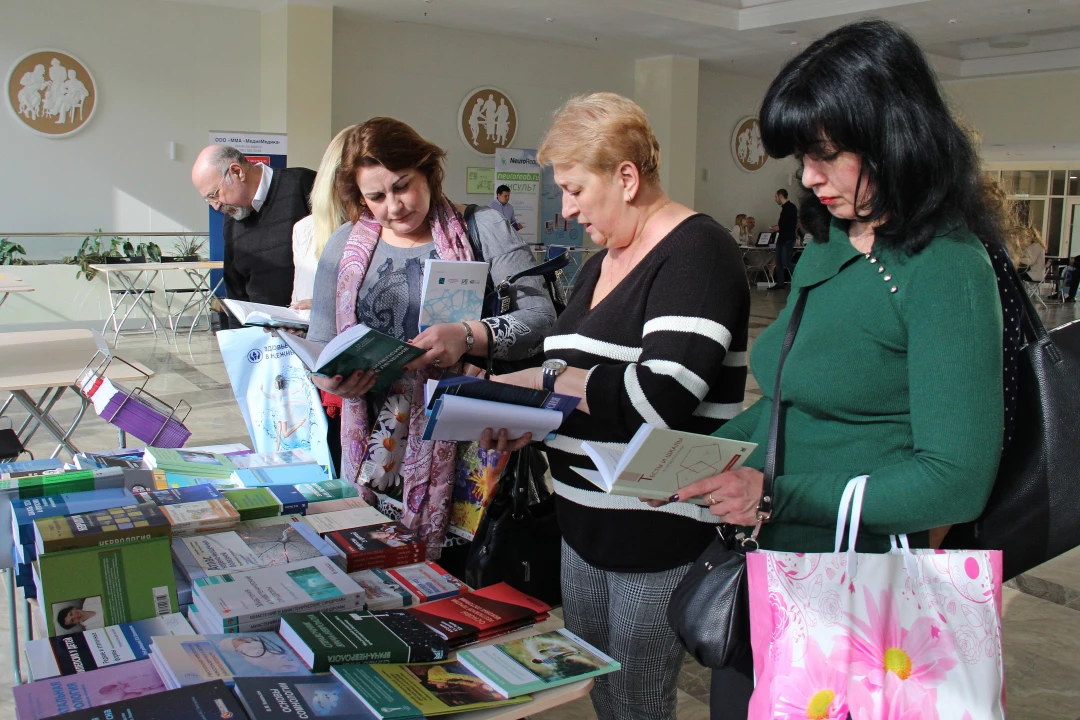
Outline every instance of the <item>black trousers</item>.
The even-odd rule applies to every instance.
[[[748,652],[745,658],[731,667],[712,671],[710,695],[710,720],[746,720],[748,713],[748,705],[754,688],[752,657]]]

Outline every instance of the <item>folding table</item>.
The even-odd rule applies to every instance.
[[[19,293],[32,292],[36,289],[20,279],[8,274],[2,274],[0,277],[0,307],[4,304],[9,294],[14,293]]]

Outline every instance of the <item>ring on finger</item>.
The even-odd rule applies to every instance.
[[[707,494],[707,499],[709,503],[709,505],[713,505],[717,504],[717,502],[713,497],[713,496],[711,492]]]
[[[433,362],[434,367],[440,367],[440,360],[439,358],[435,358]]]

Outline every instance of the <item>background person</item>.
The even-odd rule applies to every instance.
[[[1000,214],[984,192],[979,159],[973,144],[951,115],[933,72],[917,44],[900,28],[879,20],[846,25],[818,40],[783,68],[767,92],[760,113],[764,144],[771,158],[794,156],[802,164],[803,222],[812,235],[792,284],[807,296],[803,318],[783,369],[784,416],[772,515],[757,538],[762,548],[795,553],[832,552],[840,496],[851,477],[869,474],[857,547],[861,552],[887,552],[890,534],[907,534],[913,547],[929,547],[929,530],[973,520],[981,513],[993,485],[1004,438],[1003,313],[995,272],[983,240],[1006,262]],[[778,357],[791,314],[790,304],[754,344],[753,373],[765,396],[715,434],[759,443],[743,468],[699,481],[678,494],[678,500],[706,497],[712,514],[723,522],[749,527],[755,524]],[[753,684],[751,667],[713,672],[712,718],[744,718]],[[811,708],[792,706],[791,714],[809,717]]]
[[[360,371],[349,377],[312,378],[319,388],[342,398],[342,478],[363,485],[370,502],[381,498],[401,507],[403,523],[423,536],[433,557],[437,557],[444,539],[455,470],[455,443],[418,440],[426,421],[423,389],[426,379],[440,377],[445,370],[461,370],[464,355],[485,357],[490,346],[495,359],[518,360],[538,353],[542,339],[555,320],[555,312],[541,278],[523,278],[512,287],[511,312],[503,316],[464,323],[443,323],[419,332],[419,302],[423,279],[423,261],[430,258],[469,261],[474,256],[461,211],[442,192],[444,152],[403,122],[389,118],[373,118],[347,133],[334,188],[349,221],[331,235],[318,266],[308,339],[324,343],[358,322],[428,351],[410,365],[388,394],[369,395],[377,377]],[[532,255],[499,213],[481,208],[475,215],[483,257],[491,263],[490,276],[497,281],[533,266]]]
[[[523,228],[523,225],[517,222],[515,217],[514,208],[510,201],[510,188],[506,185],[501,185],[497,188],[496,199],[491,202],[489,207],[500,212],[514,230],[519,230]]]
[[[290,304],[293,283],[292,230],[295,223],[310,213],[308,202],[316,174],[307,168],[280,168],[275,171],[262,163],[252,164],[235,147],[212,144],[201,151],[192,168],[192,184],[210,206],[226,215],[222,230],[224,242],[224,280],[227,298],[283,306]]]
[[[774,232],[778,232],[775,242],[774,277],[774,286],[768,289],[782,289],[787,287],[790,276],[794,271],[794,265],[792,259],[797,237],[797,227],[799,223],[799,214],[795,204],[788,199],[788,190],[781,188],[776,191],[774,198],[775,202],[782,207],[778,224],[769,229]]]
[[[562,190],[562,215],[576,219],[604,250],[590,258],[580,271],[573,295],[545,343],[545,367],[499,376],[499,381],[581,397],[581,402],[551,441],[546,441],[563,538],[562,583],[566,627],[621,663],[622,671],[597,678],[591,696],[598,718],[674,718],[678,676],[685,653],[667,622],[666,608],[673,589],[715,535],[715,520],[705,510],[682,504],[656,509],[637,499],[603,493],[572,469],[594,467],[580,447],[583,441],[625,445],[643,423],[709,434],[742,408],[750,299],[739,252],[728,231],[711,218],[669,199],[659,183],[660,149],[643,110],[629,99],[609,92],[570,99],[558,112],[537,153],[541,164],[553,164],[555,180]]]
[[[739,245],[745,245],[749,243],[748,238],[749,237],[746,228],[746,223],[747,215],[740,213],[735,217],[735,224],[731,227],[730,232]]]

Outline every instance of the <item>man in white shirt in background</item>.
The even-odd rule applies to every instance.
[[[496,199],[491,202],[489,207],[500,212],[515,231],[523,228],[523,225],[517,222],[514,213],[514,209],[510,202],[510,188],[506,185],[501,185],[497,188]]]

